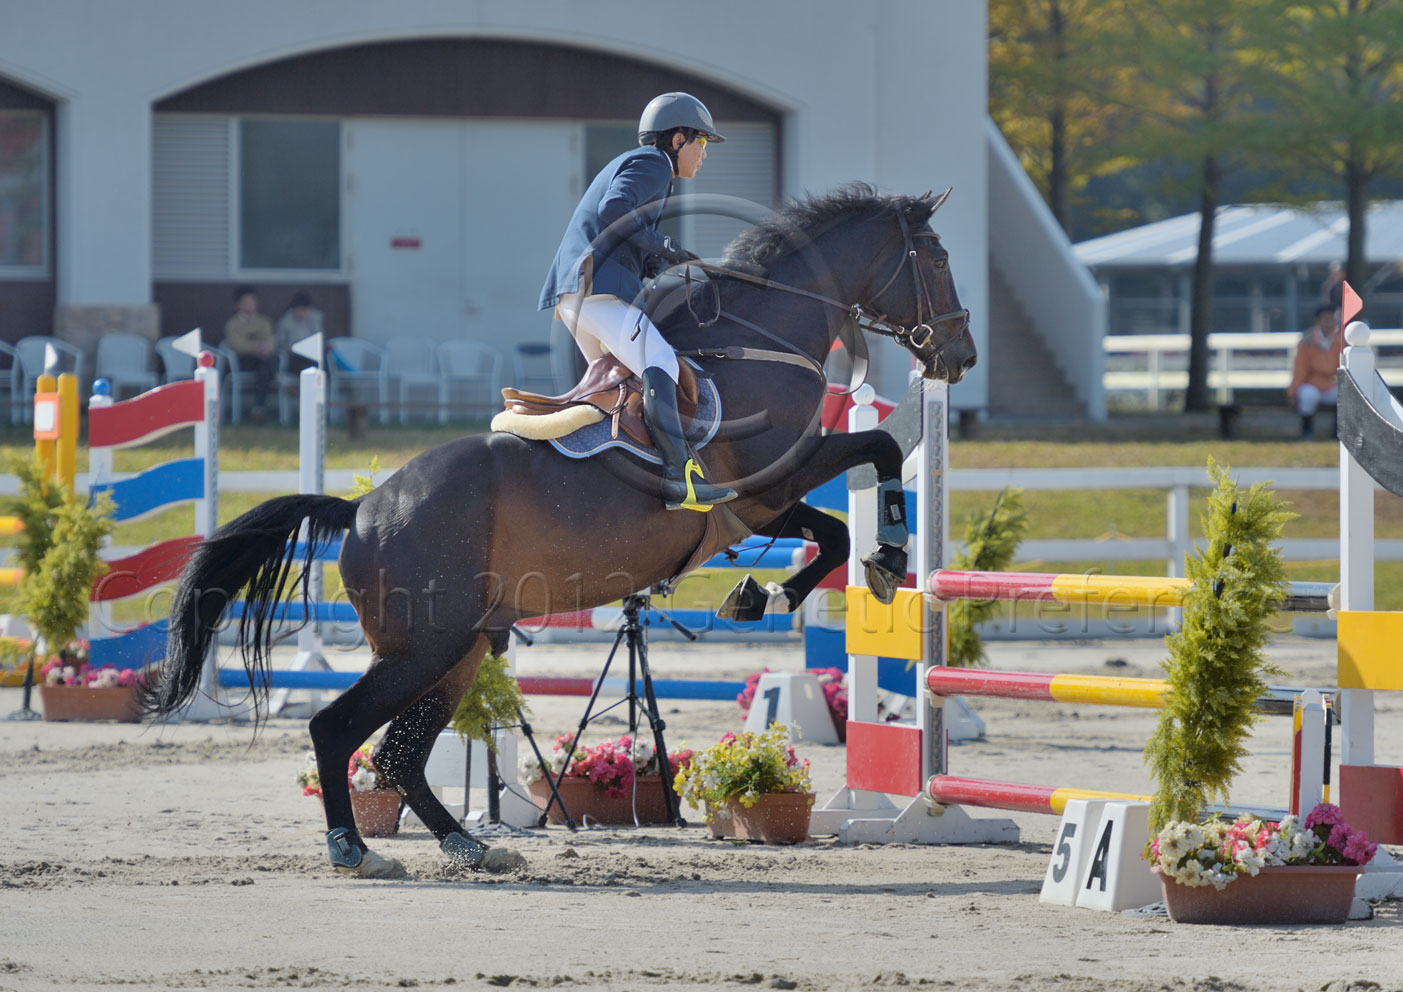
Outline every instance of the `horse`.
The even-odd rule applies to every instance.
[[[798,200],[736,238],[681,305],[658,317],[669,342],[717,386],[727,426],[703,449],[710,478],[737,489],[739,498],[706,514],[663,509],[657,471],[617,449],[583,460],[566,458],[545,443],[495,431],[462,437],[420,453],[368,494],[349,500],[321,494],[287,495],[267,501],[222,527],[193,551],[173,594],[166,655],[144,703],[152,719],[176,713],[198,693],[207,655],[231,599],[246,601],[236,640],[256,709],[268,690],[274,615],[292,582],[306,603],[315,551],[344,530],[339,570],[373,657],[363,676],[309,721],[323,792],[329,858],[334,869],[363,877],[395,876],[401,866],[370,851],[355,827],[344,768],[355,749],[388,723],[372,759],[456,865],[481,871],[487,848],[465,833],[430,790],[424,774],[428,753],[474,679],[484,655],[504,651],[512,624],[527,618],[603,605],[678,576],[716,536],[721,512],[756,535],[816,535],[827,550],[785,585],[783,606],[792,609],[827,572],[847,558],[846,526],[800,501],[813,488],[858,465],[873,465],[884,500],[876,550],[867,560],[868,584],[888,601],[906,574],[900,444],[883,431],[822,435],[818,417],[827,386],[822,365],[840,334],[853,334],[853,325],[895,339],[913,355],[924,377],[957,382],[977,359],[967,311],[960,307],[945,249],[929,221],[947,195],[882,195],[859,183]],[[305,524],[304,559],[298,563],[299,533]],[[696,314],[715,304],[706,321]]]

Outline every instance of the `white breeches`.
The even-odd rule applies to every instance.
[[[642,376],[644,369],[651,367],[661,368],[676,382],[679,376],[678,361],[673,350],[647,316],[640,310],[611,295],[589,295],[575,293],[561,296],[557,308],[558,315],[572,335],[587,361],[592,362],[607,351],[613,354],[636,375]]]
[[[1333,386],[1323,391],[1309,383],[1304,383],[1297,388],[1296,400],[1297,412],[1302,416],[1309,416],[1314,415],[1321,403],[1333,406],[1337,403],[1338,388]]]

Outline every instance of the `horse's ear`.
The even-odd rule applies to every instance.
[[[950,196],[954,187],[949,187],[936,198],[931,209],[932,214],[938,210]]]

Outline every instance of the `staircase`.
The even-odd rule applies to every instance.
[[[1055,356],[1036,332],[1026,311],[1013,294],[1012,288],[1000,270],[991,263],[989,270],[989,353],[980,357],[981,362],[987,362],[989,371],[989,417],[995,420],[1083,420],[1087,418],[1086,408],[1059,367],[1062,362],[1078,360],[1076,356]]]

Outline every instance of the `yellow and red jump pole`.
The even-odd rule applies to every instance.
[[[1133,606],[1168,608],[1181,606],[1192,584],[1187,577],[1124,576],[1066,573],[990,572],[937,569],[930,576],[928,590],[937,600],[1015,601],[1128,607]],[[1286,598],[1277,608],[1285,612],[1324,612],[1332,607],[1329,600],[1335,584],[1322,582],[1292,582]]]

